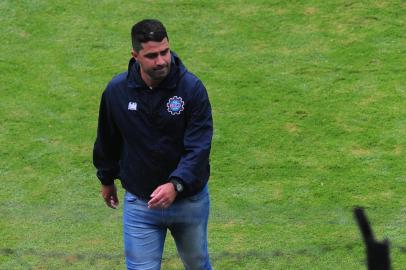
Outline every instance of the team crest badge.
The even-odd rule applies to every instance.
[[[184,102],[181,97],[175,96],[171,98],[170,98],[167,104],[167,108],[168,112],[172,115],[179,115],[184,109]]]

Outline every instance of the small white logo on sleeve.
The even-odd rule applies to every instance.
[[[128,105],[128,110],[136,111],[137,109],[137,103],[135,102],[129,102]]]

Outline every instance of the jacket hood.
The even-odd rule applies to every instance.
[[[180,58],[171,50],[171,66],[170,71],[166,78],[160,83],[159,87],[166,89],[175,89],[178,82],[181,77],[186,73],[187,69],[183,64]],[[140,72],[140,66],[138,62],[132,57],[129,62],[128,68],[128,72],[127,77],[128,87],[133,88],[143,88],[147,87],[147,86],[141,77]]]

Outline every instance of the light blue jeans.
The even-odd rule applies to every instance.
[[[161,265],[163,249],[167,230],[169,229],[175,241],[178,253],[186,270],[210,270],[211,266],[208,252],[207,235],[207,227],[210,203],[207,185],[199,194],[183,199],[178,200],[172,204],[169,208],[163,209],[148,209],[147,202],[128,192],[125,194],[123,218],[124,245],[125,249],[126,264],[128,270],[159,270]]]

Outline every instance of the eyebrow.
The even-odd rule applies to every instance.
[[[145,54],[145,57],[155,57],[159,54],[166,54],[169,50],[169,48],[167,48],[159,52],[153,52]]]

